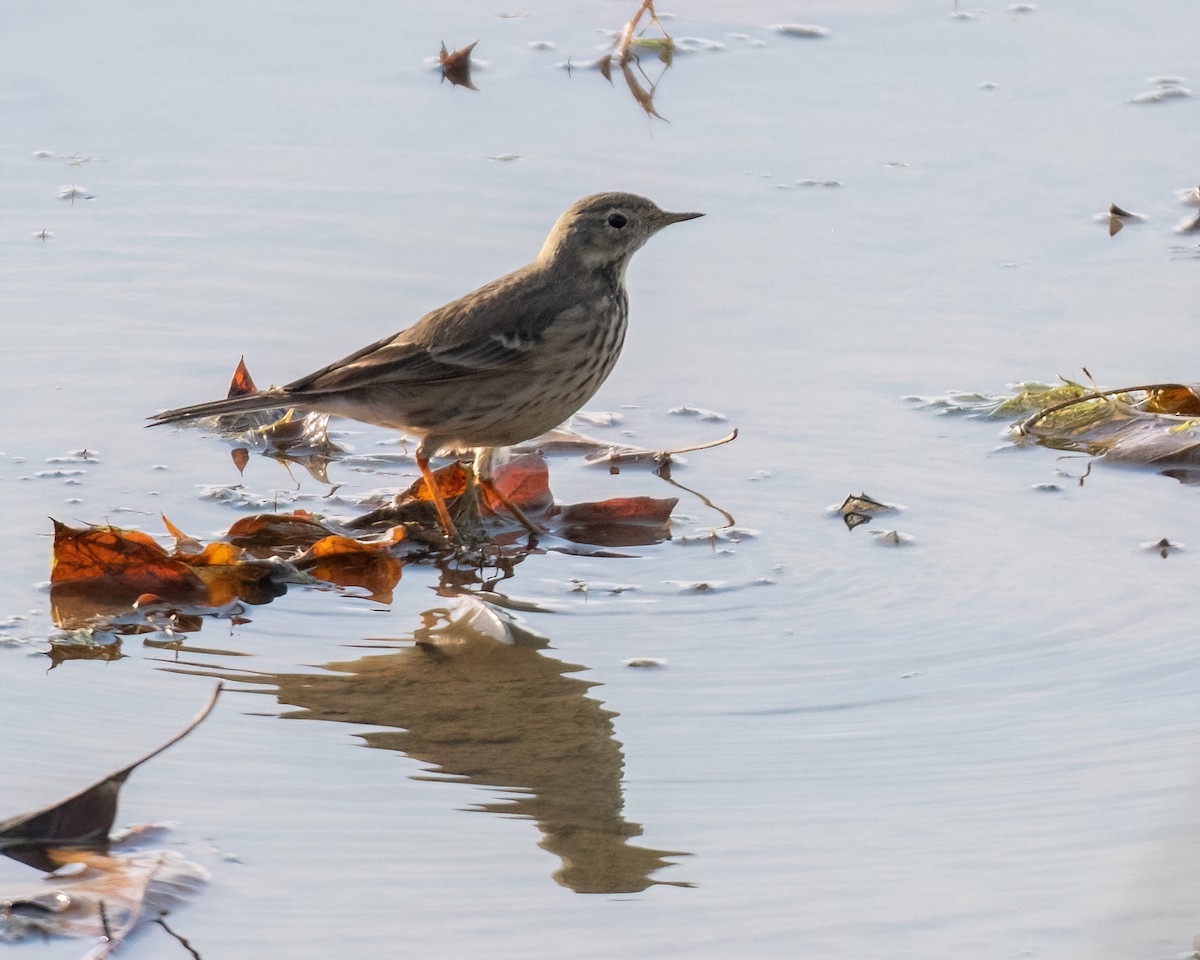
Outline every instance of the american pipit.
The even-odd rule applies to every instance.
[[[429,470],[429,458],[442,449],[475,449],[475,473],[481,482],[488,483],[494,450],[529,440],[562,423],[592,397],[613,369],[622,348],[628,313],[625,272],[632,255],[659,229],[703,214],[664,212],[649,200],[631,193],[609,192],[586,197],[569,207],[558,219],[533,262],[427,314],[415,324],[285,386],[253,394],[159,412],[152,419],[159,424],[225,414],[286,407],[329,413],[399,430],[420,438],[415,461],[433,493],[440,522],[451,537],[458,536]]]

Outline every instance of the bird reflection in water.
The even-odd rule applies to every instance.
[[[622,745],[614,738],[613,713],[586,694],[594,684],[569,675],[585,668],[546,656],[547,640],[521,629],[503,613],[473,597],[460,597],[453,607],[426,611],[414,644],[395,652],[325,665],[333,674],[274,675],[279,702],[302,708],[285,716],[395,728],[361,734],[368,747],[396,750],[431,766],[427,779],[478,784],[502,791],[501,797],[471,809],[534,820],[543,835],[540,846],[562,860],[554,879],[577,893],[633,893],[657,884],[691,887],[690,883],[655,880],[650,875],[686,854],[636,846],[628,842],[643,829],[622,816]]]

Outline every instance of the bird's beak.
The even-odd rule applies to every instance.
[[[705,213],[695,212],[675,213],[663,211],[662,220],[663,226],[694,219],[705,216]]]

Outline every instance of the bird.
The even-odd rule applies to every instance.
[[[416,463],[431,492],[439,521],[448,538],[460,539],[428,464],[442,450],[473,450],[476,479],[489,488],[495,451],[529,440],[563,423],[590,399],[613,370],[623,346],[629,313],[625,274],[633,254],[661,229],[705,214],[667,212],[645,197],[625,192],[602,192],[579,199],[560,215],[532,262],[426,314],[412,325],[279,388],[157,412],[150,426],[284,407],[342,416],[417,436]]]

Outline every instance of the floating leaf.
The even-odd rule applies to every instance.
[[[252,394],[259,392],[248,370],[244,357],[242,355],[236,368],[227,393],[228,398]]]
[[[456,461],[433,472],[433,477],[443,500],[450,500],[462,495],[466,491],[468,484],[468,473],[461,463]],[[433,492],[421,477],[402,495],[401,499],[407,497],[422,501],[433,502],[435,498]]]
[[[298,550],[307,548],[320,539],[336,532],[305,511],[298,510],[290,514],[261,514],[237,520],[228,530],[227,537],[231,543],[256,551],[279,547],[290,547]]]
[[[478,40],[465,47],[449,53],[443,41],[439,55],[439,62],[442,68],[442,81],[449,80],[453,86],[463,86],[472,90],[478,90],[471,81],[470,70],[470,57],[471,53],[479,41]]]
[[[142,593],[152,593],[177,599],[191,599],[203,594],[203,584],[186,563],[171,557],[150,537],[144,533],[107,526],[72,528],[54,519],[54,541],[51,582],[55,586],[67,584],[85,585],[95,592],[114,597],[127,597],[131,600]]]
[[[1111,461],[1139,465],[1169,465],[1190,467],[1200,464],[1200,420],[1194,412],[1200,402],[1200,387],[1169,383],[1090,391],[1079,397],[1050,405],[1013,426],[1012,431],[1016,437],[1029,437],[1046,446],[1083,452]]]
[[[162,744],[131,763],[111,773],[89,786],[57,802],[27,813],[0,820],[0,853],[42,869],[51,869],[55,862],[45,854],[49,848],[73,846],[102,851],[106,849],[108,836],[115,818],[119,791],[129,776],[136,768],[160,754],[192,732],[213,710],[223,686],[218,683],[209,698],[194,718],[179,732]]]
[[[161,517],[165,526],[175,541],[175,548],[176,554],[185,553],[193,553],[197,554],[203,551],[203,545],[196,539],[186,534],[169,521],[163,513]]]
[[[677,498],[632,497],[564,506],[557,510],[552,521],[554,532],[568,540],[602,546],[642,546],[660,542],[669,537],[670,516],[678,502]]]
[[[492,490],[485,488],[485,502],[492,511],[501,511],[505,503],[495,493],[528,514],[541,515],[555,503],[549,485],[549,470],[544,458],[534,455],[522,455],[502,465],[494,471],[491,483]]]

